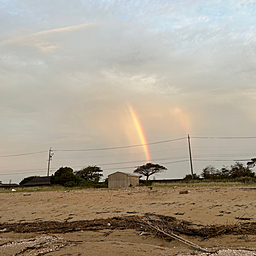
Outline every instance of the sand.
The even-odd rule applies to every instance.
[[[155,187],[151,190],[146,187],[124,189],[88,189],[67,191],[31,192],[20,192],[0,193],[0,222],[13,223],[17,222],[89,220],[119,216],[136,215],[142,216],[147,213],[159,214],[176,217],[178,219],[204,225],[222,225],[256,221],[256,189],[249,187],[231,187],[227,188],[215,187],[200,188],[196,187],[175,188],[177,187],[161,188]],[[53,250],[45,253],[49,255],[147,255],[189,255],[193,253],[200,255],[200,253],[175,240],[169,242],[148,234],[142,235],[136,230],[107,230],[78,232],[62,234],[48,234],[48,238],[41,234],[33,233],[24,234],[0,232],[0,255],[38,255],[46,255],[32,250],[19,254],[23,249],[28,247],[33,241],[36,245],[45,243],[45,250]],[[204,248],[208,248],[212,251],[222,249],[244,249],[248,251],[235,254],[231,251],[225,251],[227,255],[256,255],[256,233],[255,235],[241,236],[229,235],[203,240],[199,238],[189,237],[188,239]]]

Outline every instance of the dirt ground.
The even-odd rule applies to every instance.
[[[69,222],[73,221],[101,219],[136,215],[143,216],[148,213],[170,216],[199,225],[207,226],[212,225],[224,225],[237,224],[256,221],[256,189],[248,187],[233,187],[225,188],[215,187],[201,188],[193,187],[179,188],[175,187],[163,188],[155,187],[151,190],[146,187],[124,189],[88,189],[68,191],[29,192],[20,192],[0,193],[0,223],[18,223],[52,221]],[[5,232],[4,227],[0,232],[0,255],[50,255],[54,256],[83,255],[188,255],[196,254],[206,255],[176,240],[168,241],[153,234],[132,229],[116,230],[103,229],[94,231],[83,230],[59,234],[25,233]],[[208,239],[183,235],[182,237],[212,252],[217,250],[221,250],[218,255],[256,255],[256,234],[244,234],[242,235],[224,235]],[[241,252],[223,251],[225,249],[247,249]]]

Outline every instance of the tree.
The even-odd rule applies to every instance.
[[[88,166],[79,171],[75,172],[78,176],[82,178],[83,181],[91,181],[97,183],[98,183],[101,177],[103,177],[102,171],[100,167],[96,166]]]
[[[255,172],[254,174],[250,169],[249,166],[245,167],[242,163],[237,162],[233,165],[231,165],[230,176],[231,178],[248,177],[253,177],[255,176]]]
[[[255,177],[255,173],[250,169],[251,162],[247,163],[247,164],[246,168],[242,163],[236,162],[235,164],[230,166],[231,167],[224,166],[219,170],[212,166],[211,165],[204,168],[201,174],[202,178],[205,179],[219,180],[220,179],[235,179],[243,177],[249,177],[253,178]]]
[[[80,184],[81,180],[81,178],[73,173],[73,169],[69,167],[60,167],[51,177],[51,183],[54,184],[59,184],[65,186],[76,186]]]
[[[215,177],[217,175],[218,171],[216,168],[210,165],[208,166],[206,166],[203,170],[201,175],[203,179],[211,179]]]
[[[165,170],[167,170],[166,167],[160,165],[158,164],[148,163],[139,167],[135,170],[134,169],[134,173],[142,174],[142,175],[146,176],[146,180],[148,180],[151,175],[163,172]]]

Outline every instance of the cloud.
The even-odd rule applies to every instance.
[[[149,143],[189,134],[206,135],[254,134],[256,125],[255,86],[255,14],[247,8],[235,10],[229,7],[234,1],[228,1],[224,3],[220,1],[206,2],[190,0],[172,1],[114,1],[82,1],[55,1],[45,0],[40,3],[29,0],[15,2],[9,6],[8,12],[3,12],[0,8],[0,25],[1,36],[0,61],[0,115],[3,123],[0,135],[3,154],[5,149],[11,153],[27,150],[46,149],[50,147],[68,149],[106,147],[136,144],[140,143],[137,134],[133,132],[134,128],[127,106],[128,103],[134,108],[140,119]],[[54,165],[91,164],[98,164],[108,159],[113,162],[137,160],[137,154],[129,155],[137,151],[139,159],[144,156],[140,149],[123,152],[123,159],[114,157],[122,152],[102,152],[105,158],[81,158],[81,162],[72,161],[70,155],[58,161],[54,159]],[[163,144],[157,150],[162,151],[157,155],[152,148],[152,156],[158,158],[162,154],[168,158],[172,153],[168,152],[171,145],[167,144],[165,149]],[[184,169],[177,167],[177,174],[173,173],[173,177],[183,175]],[[46,162],[47,155],[41,160]],[[8,163],[2,167],[8,169]],[[187,144],[184,147],[187,154]],[[69,24],[82,24],[76,26]]]
[[[47,30],[38,32],[30,35],[22,36],[15,37],[11,39],[5,40],[2,44],[7,46],[10,45],[23,46],[27,46],[35,48],[43,52],[53,52],[60,48],[61,48],[61,43],[55,43],[51,42],[49,37],[53,38],[58,36],[58,34],[66,34],[81,30],[87,29],[95,26],[98,24],[94,24],[92,23],[90,24],[83,24],[74,26],[70,26],[62,28]]]

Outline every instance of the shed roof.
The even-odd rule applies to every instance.
[[[36,177],[34,178],[30,181],[24,184],[24,186],[37,186],[48,185],[52,184],[50,182],[51,177],[49,176],[44,176],[40,177]]]
[[[7,188],[14,187],[18,187],[19,185],[15,183],[8,184],[4,184],[0,183],[0,188]]]
[[[140,177],[139,175],[131,173],[122,172],[118,171],[118,172],[113,173],[107,176],[110,176],[118,173],[125,174],[127,176]]]

